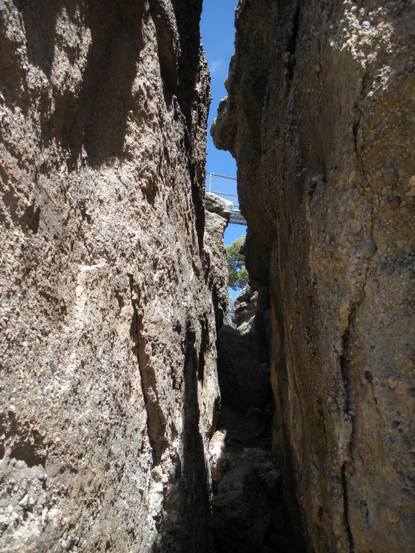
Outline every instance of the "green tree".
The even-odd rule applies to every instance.
[[[227,258],[229,269],[229,287],[235,290],[241,289],[248,284],[249,279],[247,270],[245,266],[245,259],[241,252],[241,248],[244,246],[245,237],[241,236],[226,248],[227,252]]]

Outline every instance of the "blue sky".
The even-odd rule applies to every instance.
[[[204,0],[201,26],[202,40],[211,73],[211,90],[212,100],[209,118],[209,130],[215,116],[219,102],[227,94],[224,84],[228,71],[229,62],[234,50],[234,19],[237,0]],[[230,154],[216,149],[208,131],[207,158],[207,171],[236,177],[236,163]],[[230,244],[237,238],[245,233],[245,227],[236,225],[229,225],[225,233],[225,244]],[[223,192],[236,195],[236,185],[233,181],[217,180],[214,184]]]

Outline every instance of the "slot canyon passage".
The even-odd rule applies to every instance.
[[[244,251],[251,281],[231,309],[227,288],[227,266],[223,236],[229,217],[228,205],[205,194],[205,158],[210,77],[200,42],[201,0],[0,0],[0,294],[0,552],[229,553],[413,553],[415,549],[414,339],[415,321],[415,49],[415,3],[410,0],[240,0],[236,10],[235,50],[226,84],[228,97],[221,102],[211,133],[218,148],[230,151],[237,162],[240,206],[249,226]]]

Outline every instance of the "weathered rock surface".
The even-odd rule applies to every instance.
[[[238,451],[231,444],[221,456],[221,478],[212,502],[212,524],[218,553],[255,553],[300,553],[304,551],[302,544],[296,539],[288,513],[284,508],[281,475],[275,467],[275,460],[271,452],[259,447],[243,448]]]
[[[255,320],[255,315],[257,310],[259,293],[248,285],[242,291],[235,300],[234,305],[234,317],[236,326],[240,334],[245,334],[251,331]]]
[[[214,224],[215,236],[206,236],[203,203],[205,131],[209,93],[207,71],[199,43],[200,1],[157,0],[26,2],[7,0],[0,2],[0,181],[0,283],[1,374],[0,395],[0,550],[7,552],[138,552],[211,551],[207,524],[209,475],[206,446],[213,429],[218,397],[214,301],[217,310],[226,309],[216,301],[225,295],[223,270],[218,279],[212,269],[223,249],[219,241],[225,222]]]
[[[226,553],[250,553],[254,551],[261,551],[264,542],[269,529],[270,519],[270,510],[266,491],[256,470],[249,464],[242,463],[227,472],[220,482],[218,492],[213,501],[213,527],[218,537],[217,543],[218,551]]]
[[[212,210],[208,202],[206,202],[205,223],[205,246],[204,250],[205,256],[204,260],[206,269],[207,281],[212,296],[217,328],[220,329],[228,317],[229,294],[228,293],[228,265],[226,255],[226,251],[223,239],[224,234],[229,218],[224,214],[219,214]]]
[[[415,161],[413,157],[415,68],[414,52],[415,4],[409,1],[383,2],[377,0],[344,2],[243,0],[238,5],[236,48],[227,83],[229,96],[221,105],[212,131],[217,145],[231,151],[237,160],[240,206],[250,225],[245,249],[250,276],[256,286],[268,289],[271,303],[272,337],[271,367],[277,410],[275,426],[275,451],[279,455],[285,482],[294,484],[286,493],[293,507],[298,499],[310,547],[319,553],[411,553],[415,547],[414,397],[415,265]]]

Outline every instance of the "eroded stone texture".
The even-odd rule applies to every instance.
[[[208,250],[222,251],[211,236],[205,251],[203,192],[206,117],[209,96],[207,71],[199,43],[200,1],[156,0],[26,2],[18,0],[0,1],[0,138],[1,372],[0,409],[0,551],[88,552],[211,551],[206,523],[209,477],[206,452],[218,401],[215,315],[211,297],[225,294],[207,262]]]
[[[412,1],[347,2],[244,0],[238,4],[236,48],[227,83],[229,98],[221,103],[213,131],[217,146],[230,150],[237,159],[241,210],[250,224],[245,252],[251,277],[256,286],[269,287],[273,329],[271,362],[276,402],[275,447],[285,471],[284,483],[293,480],[292,506],[298,499],[311,548],[317,552],[368,553],[412,552],[415,546],[414,451],[414,339],[415,163],[413,154],[414,118],[414,69],[415,7]]]

